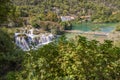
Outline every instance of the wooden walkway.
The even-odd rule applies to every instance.
[[[104,36],[108,36],[110,34],[103,32],[95,32],[91,31],[89,32],[85,32],[77,30],[66,30],[63,32],[71,33],[84,34],[93,35]]]

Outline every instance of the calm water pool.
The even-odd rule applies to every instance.
[[[89,23],[85,23],[77,24],[73,23],[72,26],[73,26],[72,30],[76,30],[87,31],[93,31],[94,30],[102,32],[111,32],[115,29],[115,25],[116,27],[117,23],[107,23],[97,24]]]
[[[78,30],[88,32],[89,31],[93,31],[93,29],[96,29],[96,31],[104,32],[108,33],[113,31],[118,23],[109,23],[97,24],[89,23],[85,23],[77,24],[73,23],[72,25],[72,27],[73,25],[72,30]],[[66,37],[69,38],[76,37],[74,36],[79,34],[71,33],[65,33]]]

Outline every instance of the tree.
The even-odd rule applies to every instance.
[[[0,52],[6,53],[7,52],[11,52],[13,50],[14,46],[14,45],[11,38],[10,37],[6,30],[7,29],[0,29]]]
[[[69,41],[64,37],[63,37],[56,42],[51,43],[42,47],[38,50],[36,51],[32,51],[28,54],[25,54],[26,57],[25,57],[23,65],[23,70],[18,73],[15,73],[16,79],[22,79],[22,80],[27,79],[40,80],[38,79],[44,80],[48,80],[46,79],[53,80],[111,80],[115,79],[116,80],[120,78],[120,71],[119,73],[120,67],[120,59],[119,61],[120,53],[120,48],[118,47],[113,46],[111,41],[106,40],[104,43],[99,43],[99,42],[95,40],[89,41],[84,37],[79,36]]]
[[[46,21],[52,21],[57,22],[58,20],[57,14],[52,12],[48,12],[46,16]]]
[[[5,75],[12,70],[15,71],[19,69],[17,68],[21,66],[20,65],[23,55],[20,55],[20,54],[24,53],[20,50],[15,49],[15,44],[13,43],[13,39],[11,38],[9,33],[8,32],[6,28],[0,28],[0,80],[6,80],[5,77],[6,79]],[[10,19],[13,10],[11,10],[13,7],[11,4],[10,0],[1,0],[0,3],[0,24],[1,24]],[[19,56],[18,53],[19,53],[20,53]]]
[[[1,0],[0,3],[0,11],[1,9],[0,14],[0,23],[2,23],[7,20],[8,20],[9,15],[11,12],[12,4],[11,6],[10,0]]]
[[[117,25],[115,30],[118,31],[120,31],[120,24]]]

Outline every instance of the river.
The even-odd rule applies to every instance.
[[[114,30],[116,25],[118,24],[116,23],[101,23],[97,24],[91,23],[85,23],[77,24],[73,23],[72,25],[72,27],[73,25],[72,30],[76,30],[87,31],[91,31],[96,29],[96,31],[105,32],[110,32]]]
[[[102,32],[109,33],[115,30],[115,28],[118,23],[101,23],[97,24],[88,22],[89,23],[81,23],[77,24],[79,23],[75,24],[77,23],[72,23],[72,30],[79,30],[85,32],[93,31]],[[73,37],[78,34],[69,33],[64,34],[67,36],[65,37],[71,38],[69,37]]]

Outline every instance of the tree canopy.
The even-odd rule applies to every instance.
[[[12,6],[10,0],[1,0],[0,3],[0,23],[4,22],[4,21],[8,20],[8,18],[11,12],[11,8]]]
[[[18,8],[19,6],[20,12],[21,10],[21,15],[23,15],[27,17],[28,15],[33,16],[41,14],[45,14],[47,15],[48,13],[52,11],[53,12],[57,15],[59,16],[64,15],[73,15],[78,16],[78,20],[80,17],[81,16],[85,16],[90,15],[92,20],[92,21],[97,22],[119,22],[120,20],[117,18],[118,16],[119,18],[119,13],[118,13],[120,9],[120,1],[118,0],[73,0],[75,1],[71,0],[12,0],[13,4],[15,4]],[[117,16],[117,17],[113,17],[115,12]],[[48,16],[44,16],[46,17]],[[51,19],[53,19],[52,17]],[[54,15],[53,16],[54,18]]]
[[[102,44],[95,40],[89,41],[84,37],[79,36],[74,39],[69,41],[64,38],[66,37],[62,37],[57,43],[55,42],[51,43],[40,48],[39,50],[30,52],[25,54],[25,57],[22,66],[23,67],[21,71],[17,72],[10,73],[9,75],[11,79],[23,80],[25,79],[40,80],[48,80],[46,79],[53,80],[111,80],[115,79],[116,80],[120,78],[120,58],[119,60],[120,54],[120,48],[112,45],[112,42],[107,40],[103,43]]]

